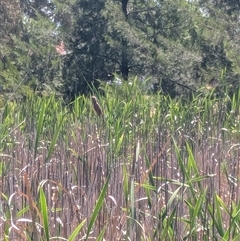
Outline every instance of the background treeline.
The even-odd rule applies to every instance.
[[[49,92],[55,92],[62,96],[71,98],[79,94],[89,92],[89,84],[98,85],[98,80],[108,81],[113,78],[113,74],[117,74],[121,79],[128,80],[136,76],[141,80],[148,78],[152,91],[162,91],[174,96],[188,92],[196,91],[200,88],[208,89],[216,85],[220,88],[226,85],[233,90],[239,86],[240,60],[239,47],[239,16],[240,4],[238,0],[95,0],[32,0],[0,0],[0,86],[1,96],[14,93],[14,97],[23,96],[33,91],[42,94]],[[56,50],[56,46],[64,46],[65,51],[61,54]]]

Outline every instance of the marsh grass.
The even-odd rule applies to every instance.
[[[175,100],[161,94],[149,95],[143,91],[135,80],[132,85],[124,84],[120,86],[102,85],[105,95],[101,97],[94,88],[93,91],[104,113],[104,121],[96,115],[92,107],[91,98],[80,96],[71,104],[71,108],[65,106],[53,96],[40,98],[31,96],[25,103],[8,102],[1,111],[0,146],[0,189],[1,193],[0,210],[0,240],[156,240],[240,240],[239,223],[240,219],[239,184],[239,126],[240,106],[239,93],[230,98],[225,95],[216,98],[212,92],[207,96],[192,96],[190,100]]]

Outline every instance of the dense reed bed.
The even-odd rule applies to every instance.
[[[230,97],[225,94],[214,97],[214,93],[194,95],[187,100],[170,98],[161,94],[147,95],[136,81],[131,85],[125,84],[121,86],[107,85],[103,87],[104,96],[93,90],[94,94],[97,98],[103,114],[99,116],[95,113],[90,98],[82,96],[67,106],[53,96],[41,97],[30,96],[24,103],[9,101],[2,106],[1,113],[0,136],[0,240],[103,240],[218,240],[240,240],[239,162],[240,112],[240,94]]]

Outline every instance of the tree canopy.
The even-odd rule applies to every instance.
[[[109,81],[115,74],[125,82],[136,76],[142,81],[148,78],[151,83],[153,91],[162,91],[173,96],[203,89],[210,89],[214,86],[232,86],[233,90],[239,86],[240,59],[239,54],[239,1],[220,0],[222,1],[202,0],[197,1],[177,0],[72,0],[65,1],[59,0],[48,1],[44,0],[39,1],[17,0],[0,0],[1,19],[0,24],[1,45],[0,54],[0,76],[1,92],[12,92],[18,90],[23,94],[27,89],[40,92],[53,91],[72,98],[76,95],[88,92],[91,85],[98,86],[98,80]],[[57,48],[62,43],[65,49],[63,54],[58,52]]]

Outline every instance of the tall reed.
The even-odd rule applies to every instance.
[[[42,97],[31,96],[24,103],[8,102],[1,110],[0,139],[0,189],[1,193],[0,212],[0,240],[89,240],[93,239],[104,240],[239,240],[240,233],[239,228],[239,140],[240,92],[230,96],[224,95],[216,97],[214,93],[193,95],[188,100],[171,98],[161,93],[153,95],[143,89],[136,78],[131,85],[124,83],[120,86],[103,84],[101,88],[103,95],[92,89],[94,95],[104,115],[97,115],[94,111],[91,98],[80,96],[67,107],[54,96]]]

